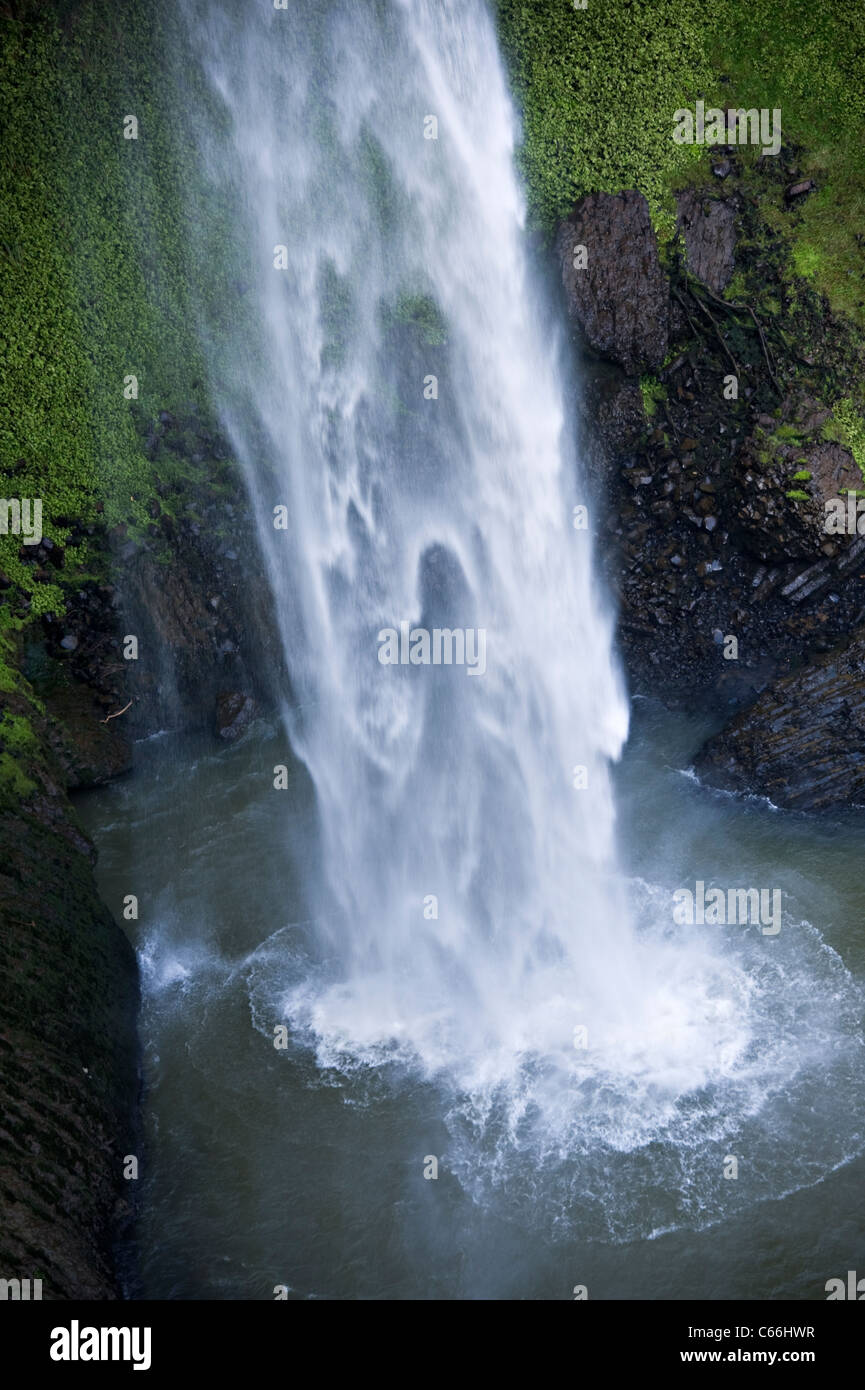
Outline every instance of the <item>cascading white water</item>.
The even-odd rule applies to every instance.
[[[198,270],[213,389],[255,502],[293,688],[285,713],[293,749],[308,767],[316,790],[324,874],[307,889],[316,911],[317,961],[269,963],[267,990],[252,1002],[267,1031],[285,1017],[328,1066],[399,1060],[450,1088],[454,1130],[498,1115],[516,1143],[528,1122],[543,1154],[591,1142],[621,1153],[670,1133],[679,1145],[667,1186],[688,1185],[707,1137],[722,1143],[727,1112],[756,1113],[766,1092],[812,1055],[793,1014],[770,1023],[760,938],[737,957],[700,934],[674,931],[668,898],[648,889],[637,915],[617,866],[609,767],[627,736],[627,709],[611,647],[611,621],[593,580],[589,533],[572,526],[573,507],[586,502],[560,364],[560,324],[535,289],[525,243],[523,201],[513,166],[515,126],[488,11],[464,0],[321,1],[310,11],[187,0],[186,11],[205,79],[184,93],[183,129],[201,153],[203,187],[196,192]],[[401,626],[485,631],[485,667],[381,664],[379,633]],[[274,526],[276,508],[286,508],[287,530]],[[575,766],[585,767],[587,786],[574,787]]]
[[[608,761],[618,755],[627,732],[627,710],[611,650],[610,623],[592,579],[589,533],[572,525],[573,507],[584,502],[559,366],[559,327],[534,293],[524,237],[524,210],[513,164],[515,129],[490,17],[482,5],[408,0],[394,5],[319,5],[313,18],[261,7],[238,23],[229,6],[194,14],[206,71],[231,128],[199,132],[213,180],[242,198],[251,302],[263,336],[246,366],[214,344],[220,400],[257,504],[296,702],[288,714],[293,747],[311,771],[318,801],[327,877],[318,894],[324,975],[286,1000],[289,1012],[345,1051],[398,1044],[430,1070],[451,1069],[466,1085],[508,1076],[532,1056],[553,1057],[571,1073],[600,1064],[626,1070],[652,1049],[660,1066],[695,1063],[680,1047],[698,1010],[708,1025],[721,1014],[703,998],[677,999],[665,960],[640,948],[628,918],[616,864]],[[404,624],[485,632],[485,668],[381,664],[378,633]],[[278,506],[288,509],[288,530],[273,526]],[[727,1037],[723,1028],[706,1039],[714,1054]],[[574,787],[576,765],[586,768],[587,787]],[[585,1027],[590,1053],[574,1042]]]

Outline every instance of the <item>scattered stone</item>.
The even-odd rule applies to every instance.
[[[827,534],[825,528],[826,502],[843,494],[845,489],[861,486],[861,474],[851,454],[839,444],[826,441],[797,445],[775,444],[767,451],[765,439],[747,439],[733,469],[738,499],[737,518],[743,541],[749,551],[761,560],[812,560],[825,553]],[[830,538],[839,549],[846,549],[850,538],[843,534]],[[794,481],[795,472],[809,472],[808,480]],[[807,493],[807,498],[787,497],[790,491]]]
[[[789,202],[793,201],[808,194],[816,189],[816,185],[814,181],[810,179],[805,179],[789,186],[785,191],[785,199]]]
[[[216,718],[218,735],[227,741],[234,741],[250,726],[257,712],[257,706],[253,697],[242,692],[223,692],[217,697]]]

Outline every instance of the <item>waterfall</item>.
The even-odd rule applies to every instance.
[[[593,573],[591,492],[581,464],[565,371],[560,314],[536,283],[514,155],[518,132],[489,13],[480,0],[327,0],[289,10],[222,0],[184,0],[198,65],[181,75],[178,130],[199,156],[200,186],[191,192],[195,265],[213,396],[248,482],[279,620],[272,643],[292,674],[283,709],[287,742],[314,784],[321,852],[305,886],[314,926],[304,951],[267,946],[265,980],[253,990],[253,1019],[266,1035],[282,1020],[323,1070],[394,1067],[443,1087],[467,1185],[484,1128],[539,1157],[592,1151],[591,1201],[604,1208],[598,1229],[632,1232],[674,1217],[643,1213],[631,1191],[679,1191],[692,1220],[717,1209],[717,1173],[741,1114],[750,1117],[821,1051],[796,1013],[812,973],[757,933],[739,945],[674,926],[668,885],[628,883],[619,868],[610,770],[628,735],[627,704],[613,649],[611,612]],[[626,1156],[657,1139],[673,1141],[650,1172],[636,1173]],[[802,950],[834,979],[835,958],[808,942]],[[570,1208],[573,1174],[567,1173],[556,1211]],[[770,1117],[751,1151],[772,1145]],[[280,817],[282,791],[272,790],[272,816]]]
[[[588,504],[561,369],[561,325],[535,286],[514,159],[516,126],[489,13],[482,4],[406,0],[391,4],[323,4],[312,15],[258,7],[239,18],[231,5],[188,6],[212,102],[195,133],[215,207],[228,207],[245,259],[242,314],[251,326],[242,356],[224,306],[206,328],[220,405],[256,505],[293,691],[284,711],[293,749],[312,774],[321,828],[324,880],[312,886],[321,968],[283,1001],[291,1017],[340,1051],[412,1056],[427,1072],[448,1071],[466,1085],[502,1081],[540,1057],[571,1075],[601,1064],[626,1070],[677,1023],[659,959],[647,962],[634,933],[617,866],[609,767],[627,737],[627,706],[612,650],[610,614],[593,576],[591,532],[575,509]],[[458,632],[467,646],[464,663],[411,660],[411,633]],[[394,633],[394,664],[382,661],[388,632]]]

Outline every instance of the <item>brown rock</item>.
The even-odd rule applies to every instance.
[[[669,287],[658,257],[657,244],[645,198],[635,190],[618,194],[594,193],[582,198],[558,229],[557,244],[569,314],[579,325],[592,349],[621,364],[630,376],[662,364],[668,341]],[[575,247],[586,247],[587,263],[584,269],[575,268]]]
[[[708,199],[692,190],[687,190],[677,196],[678,214],[678,225],[685,243],[687,268],[692,274],[717,293],[722,292],[733,275],[736,240],[736,210],[731,202],[720,199]]]
[[[810,179],[806,179],[795,183],[789,186],[785,191],[785,199],[789,202],[801,197],[815,190],[817,185]]]

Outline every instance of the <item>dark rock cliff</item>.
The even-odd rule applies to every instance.
[[[67,799],[63,769],[49,754],[52,739],[24,690],[4,698],[4,714],[30,718],[41,741],[22,758],[18,797],[5,796],[0,804],[0,1227],[0,1271],[5,1278],[43,1279],[43,1298],[111,1298],[120,1295],[114,1250],[131,1217],[130,1184],[123,1177],[124,1157],[140,1153],[135,1127],[139,1080],[136,1035],[138,980],[135,958],[128,941],[96,893],[93,876],[94,852]]]
[[[834,412],[865,370],[861,338],[790,271],[783,236],[762,221],[758,196],[767,180],[783,188],[796,168],[794,149],[745,169],[733,147],[709,155],[708,181],[677,194],[678,238],[658,252],[644,200],[635,192],[584,197],[560,227],[556,243],[564,294],[585,381],[584,454],[596,483],[598,550],[619,607],[619,636],[632,688],[675,707],[733,713],[734,723],[701,760],[730,786],[765,793],[783,805],[816,806],[854,802],[863,795],[838,720],[854,718],[859,705],[858,638],[844,655],[865,614],[865,535],[826,531],[827,502],[863,491],[863,476]],[[797,772],[788,764],[797,731],[808,727],[807,754]],[[588,248],[585,269],[576,268],[572,253],[578,244]]]
[[[142,1177],[147,1167],[137,1127],[140,1082],[137,1045],[138,975],[133,948],[95,891],[93,847],[78,825],[69,794],[134,770],[134,740],[161,729],[205,729],[230,742],[288,688],[270,617],[269,591],[237,470],[220,470],[219,459],[202,456],[191,481],[176,489],[145,534],[93,534],[88,541],[95,562],[101,553],[110,582],[91,579],[70,595],[62,620],[46,614],[39,630],[31,627],[19,654],[20,674],[0,688],[0,756],[6,760],[0,791],[0,1231],[0,1278],[43,1279],[43,1298],[118,1298],[126,1263],[118,1256],[132,1224],[137,1183],[124,1178],[124,1158],[135,1156]],[[138,639],[138,659],[126,659],[128,636]],[[162,423],[165,448],[174,444],[171,420]],[[42,558],[35,547],[26,562],[38,565]]]
[[[695,768],[711,784],[730,790],[749,792],[757,790],[779,807],[801,810],[823,810],[850,803],[865,804],[865,758],[861,755],[865,736],[865,633],[860,629],[845,649],[822,656],[807,667],[775,682],[749,707],[702,747]]]

